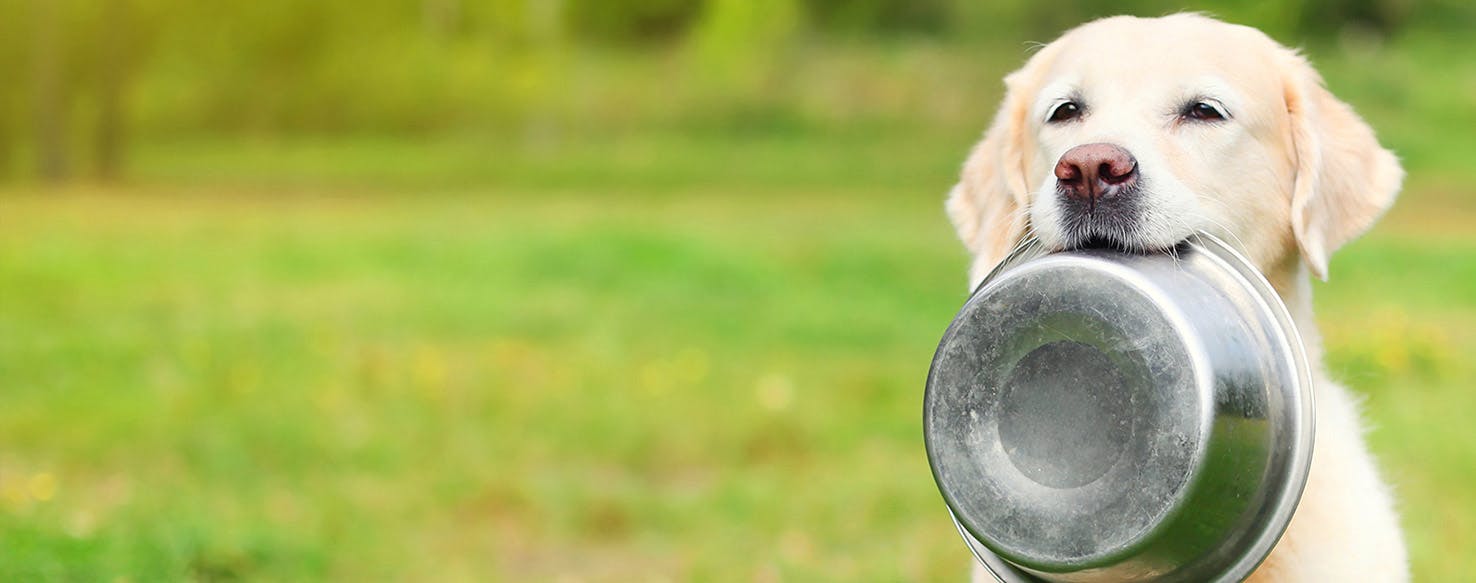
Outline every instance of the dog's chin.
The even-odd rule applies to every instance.
[[[1110,234],[1094,233],[1089,233],[1077,236],[1068,236],[1062,244],[1055,246],[1059,250],[1067,251],[1084,250],[1105,250],[1137,254],[1149,254],[1169,252],[1187,244],[1187,235],[1175,238],[1166,238],[1161,241],[1152,241],[1136,237],[1124,237]]]
[[[1179,217],[1176,213],[1124,212],[1120,209],[1093,213],[1074,212],[1070,209],[1060,209],[1055,213],[1045,214],[1032,223],[1044,228],[1030,227],[1039,242],[1052,251],[1061,251],[1095,249],[1142,254],[1172,252],[1201,228],[1199,222]]]

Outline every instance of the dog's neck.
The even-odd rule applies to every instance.
[[[1308,359],[1312,366],[1314,375],[1320,374],[1323,352],[1321,335],[1314,316],[1312,290],[1312,278],[1309,270],[1297,254],[1293,253],[1273,268],[1266,271],[1267,279],[1283,300],[1302,339]]]

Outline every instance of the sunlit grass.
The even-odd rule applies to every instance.
[[[343,189],[279,194],[139,190],[11,194],[1,199],[0,308],[0,535],[0,578],[382,578],[446,576],[523,580],[575,575],[600,581],[653,577],[938,580],[962,574],[968,562],[928,476],[917,427],[922,382],[932,346],[963,294],[963,260],[931,191],[866,197],[804,191],[744,193],[705,188],[612,202],[598,192],[538,195],[514,190],[416,199],[358,195]],[[1400,493],[1421,580],[1451,580],[1472,569],[1465,551],[1475,538],[1476,433],[1463,420],[1475,404],[1471,322],[1476,322],[1476,239],[1434,247],[1396,233],[1426,210],[1403,216],[1335,260],[1333,282],[1318,289],[1333,369],[1368,399],[1373,441]]]

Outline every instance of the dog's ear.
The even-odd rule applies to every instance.
[[[1338,248],[1367,230],[1394,201],[1405,175],[1394,154],[1380,146],[1371,128],[1347,105],[1329,93],[1320,76],[1301,55],[1287,54],[1289,64],[1284,70],[1285,103],[1290,117],[1296,160],[1296,174],[1291,204],[1291,216],[1293,231],[1304,260],[1316,277],[1326,280],[1329,256]]]
[[[1028,106],[1020,88],[1023,70],[1006,77],[1006,96],[993,122],[981,141],[974,147],[964,165],[959,182],[949,192],[945,206],[949,217],[963,243],[973,257],[970,273],[970,287],[976,286],[990,270],[1006,256],[1023,237],[1026,229],[1026,195],[1024,130]]]

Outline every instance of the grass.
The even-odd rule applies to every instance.
[[[963,296],[965,259],[941,212],[941,198],[982,119],[911,130],[904,124],[835,131],[649,132],[563,140],[546,147],[492,139],[151,142],[138,152],[136,184],[56,190],[13,185],[0,197],[0,580],[88,580],[944,580],[963,576],[969,562],[929,477],[918,427],[922,385],[933,346]],[[1476,435],[1467,418],[1476,407],[1476,208],[1459,136],[1470,107],[1449,109],[1473,77],[1469,66],[1439,78],[1443,90],[1409,95],[1357,77],[1358,62],[1397,77],[1423,60],[1400,53],[1326,64],[1333,88],[1351,87],[1414,172],[1405,199],[1375,232],[1335,256],[1332,282],[1316,287],[1331,369],[1366,399],[1372,444],[1400,498],[1417,580],[1456,581],[1476,569]]]
[[[0,286],[10,291],[1,336],[6,387],[0,430],[7,437],[5,538],[26,541],[1,567],[10,576],[130,574],[139,579],[220,573],[269,578],[498,574],[513,581],[574,572],[621,580],[642,573],[724,578],[766,572],[931,578],[963,567],[919,454],[916,389],[931,346],[959,291],[952,269],[958,257],[931,215],[899,228],[932,236],[912,242],[843,228],[884,222],[894,210],[872,203],[802,202],[796,215],[784,198],[753,206],[734,196],[607,208],[596,198],[406,201],[186,199],[98,193],[6,199],[4,215],[27,217],[4,237]],[[815,215],[835,215],[838,229],[813,230]],[[930,247],[942,252],[921,263],[913,256]]]
[[[963,258],[938,210],[938,197],[704,191],[610,202],[599,193],[450,195],[411,200],[341,192],[253,197],[140,190],[7,195],[0,204],[9,225],[0,236],[0,379],[0,432],[8,446],[0,457],[0,576],[7,579],[362,578],[633,579],[939,579],[961,574],[967,561],[928,477],[917,425],[921,385],[932,346],[962,295]],[[1337,258],[1334,282],[1318,289],[1334,369],[1367,397],[1374,445],[1400,494],[1420,580],[1450,580],[1473,568],[1464,550],[1476,539],[1476,435],[1463,420],[1476,403],[1472,324],[1476,322],[1476,238],[1458,232],[1450,245],[1431,247],[1401,232],[1428,211],[1415,208]]]

